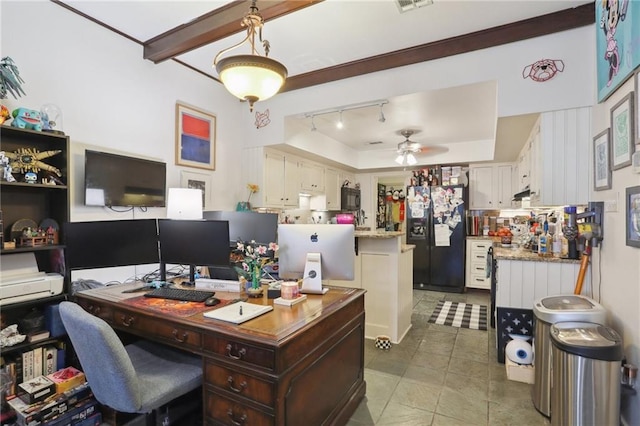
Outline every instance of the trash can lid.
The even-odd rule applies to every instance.
[[[551,324],[558,322],[577,321],[584,321],[598,323],[604,323],[606,319],[606,311],[603,306],[591,299],[585,296],[571,294],[545,297],[534,302],[533,311],[536,318]]]
[[[622,340],[618,333],[614,330],[601,324],[586,322],[562,322],[551,325],[550,334],[553,345],[562,350],[571,354],[582,356],[588,358],[607,361],[621,361],[623,357]]]

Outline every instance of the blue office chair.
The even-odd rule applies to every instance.
[[[148,413],[201,386],[203,365],[201,358],[144,340],[124,346],[115,332],[105,321],[88,313],[75,302],[60,302],[59,312],[64,325],[95,398],[102,404],[114,410],[126,413]]]

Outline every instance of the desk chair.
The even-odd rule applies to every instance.
[[[201,358],[147,341],[141,341],[124,346],[112,328],[103,320],[88,313],[76,303],[64,301],[60,303],[59,311],[64,325],[95,398],[102,404],[123,413],[149,413],[176,398],[201,386],[203,365]]]

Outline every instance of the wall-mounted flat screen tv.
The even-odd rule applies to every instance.
[[[84,201],[86,206],[120,206],[143,207],[166,207],[166,163],[126,156],[90,150],[85,150],[85,170]]]

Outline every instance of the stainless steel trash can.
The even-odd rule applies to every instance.
[[[621,374],[620,364],[623,357],[622,339],[616,331],[603,325],[586,322],[565,322],[552,325],[550,333],[552,343],[551,422],[552,426],[593,425],[618,425],[620,413]]]
[[[551,376],[551,342],[549,334],[551,325],[558,322],[577,321],[605,324],[606,316],[606,309],[595,301],[585,296],[577,295],[546,296],[534,302],[533,310],[534,318],[534,338],[533,342],[534,352],[534,384],[532,388],[532,398],[535,408],[547,417],[551,416],[550,384]]]

